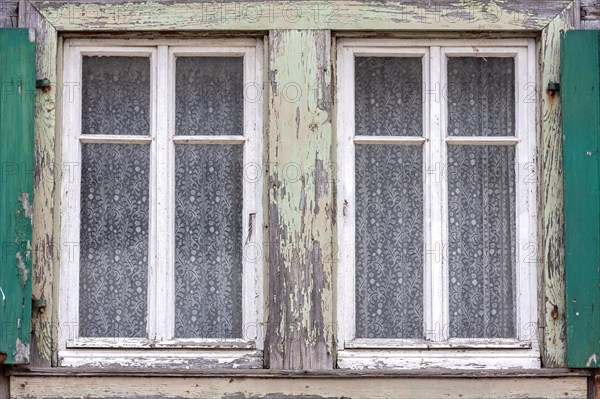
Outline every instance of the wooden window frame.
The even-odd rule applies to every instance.
[[[338,189],[337,194],[338,245],[339,251],[337,296],[338,338],[338,366],[342,368],[367,368],[382,367],[409,368],[441,367],[448,368],[500,368],[515,367],[540,368],[540,353],[537,341],[537,283],[535,250],[537,214],[535,167],[536,119],[535,91],[536,71],[535,43],[532,39],[494,40],[433,40],[341,39],[337,45],[339,96],[337,122]],[[355,221],[354,160],[355,146],[362,144],[387,144],[423,146],[424,243],[423,310],[425,339],[355,339]],[[449,321],[449,292],[447,248],[447,180],[444,174],[447,162],[446,145],[515,145],[516,231],[516,339],[487,339],[445,338]],[[410,137],[392,136],[355,136],[354,65],[355,56],[418,57],[423,58],[423,136]],[[515,137],[473,137],[451,136],[447,135],[447,91],[447,58],[456,56],[508,57],[515,58]]]
[[[336,11],[333,19],[315,11],[315,2],[236,2],[233,15],[208,7],[205,2],[163,3],[87,1],[83,3],[49,2],[45,0],[19,0],[18,25],[36,32],[36,78],[50,80],[51,87],[36,92],[34,169],[36,173],[33,203],[33,227],[32,296],[41,306],[32,313],[32,366],[50,367],[59,365],[57,353],[58,339],[57,317],[60,256],[60,177],[63,167],[60,155],[62,116],[60,101],[62,94],[62,42],[67,37],[116,37],[139,38],[141,33],[154,38],[160,37],[253,35],[268,31],[268,44],[265,48],[265,81],[278,76],[276,69],[291,59],[299,59],[291,50],[299,48],[319,52],[324,62],[330,62],[329,48],[320,44],[331,37],[440,37],[535,37],[539,57],[537,98],[538,104],[538,225],[537,252],[539,256],[539,341],[543,367],[566,367],[563,209],[561,99],[546,92],[546,84],[559,81],[560,35],[562,30],[577,29],[580,24],[580,8],[577,0],[515,1],[494,4],[491,10],[487,2],[479,1],[466,4],[461,0],[451,0],[441,5],[434,3],[412,6],[401,0],[390,0],[384,4],[354,0],[331,0],[328,4]],[[311,323],[311,334],[328,339],[287,342],[298,333],[276,327],[283,325],[286,306],[294,306],[294,297],[278,297],[277,309],[267,308],[274,317],[268,322],[277,336],[265,344],[266,361],[271,369],[305,368],[318,370],[335,368],[336,346],[327,330],[335,320],[335,306],[329,286],[335,282],[330,268],[325,268],[325,283],[312,294],[303,296],[310,303],[322,303],[324,311],[317,325],[309,312],[298,313],[300,322]],[[289,134],[276,120],[288,104],[276,97],[279,87],[271,84],[264,101],[270,105],[265,114],[267,129],[265,149],[278,160],[278,142]],[[335,230],[307,211],[295,210],[269,225],[268,231],[278,227],[282,238],[293,242],[297,237],[290,221],[302,217],[315,224],[318,239],[314,242],[323,246],[335,241]],[[320,69],[308,64],[295,66],[293,70],[309,92],[314,89],[307,84],[316,82],[321,94],[331,89],[322,77],[335,77],[335,69]],[[313,159],[329,163],[329,151],[323,151],[311,141],[301,149]],[[273,200],[268,193],[269,208],[276,212],[291,208],[290,201],[297,197]],[[336,126],[328,119],[320,123],[322,146],[329,145],[329,134]],[[305,132],[314,112],[315,106],[309,112],[302,111],[295,128]],[[266,11],[261,18],[237,18],[235,10],[258,10]],[[269,271],[289,271],[290,260],[281,259],[275,265],[269,260]],[[335,113],[335,104],[315,104],[326,113]],[[264,172],[268,179],[278,179],[278,169],[272,168]],[[299,349],[308,354],[298,361],[294,360],[294,352]],[[289,9],[302,12],[298,19],[289,19]],[[311,286],[312,282],[301,276],[304,286]],[[307,180],[308,187],[314,189],[315,182]]]
[[[60,328],[58,347],[59,366],[82,366],[112,364],[141,366],[170,365],[199,365],[204,358],[209,365],[235,363],[247,367],[262,367],[263,332],[263,265],[261,252],[255,249],[262,244],[262,181],[261,170],[263,146],[262,135],[262,41],[253,39],[168,41],[128,40],[90,40],[69,39],[64,42],[64,81],[71,87],[73,96],[63,97],[62,154],[63,164],[72,166],[70,173],[63,174],[61,182],[61,242],[71,243],[61,259],[58,319]],[[146,144],[150,146],[150,178],[147,314],[147,338],[123,338],[119,337],[91,338],[78,336],[79,301],[79,254],[81,145],[88,143]],[[186,145],[243,144],[243,217],[242,282],[242,338],[174,338],[175,323],[174,264],[175,241],[173,213],[175,209],[174,192],[175,144]],[[148,136],[81,134],[81,79],[82,57],[87,55],[149,57],[151,70],[150,107],[150,131]],[[243,57],[244,67],[243,135],[235,136],[175,136],[175,63],[176,57],[206,57],[217,56]],[[249,90],[255,93],[246,99]]]

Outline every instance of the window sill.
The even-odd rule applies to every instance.
[[[338,364],[339,368],[360,370],[367,369],[407,369],[405,370],[434,368],[441,369],[453,369],[457,370],[464,369],[476,370],[513,369],[537,369],[541,368],[540,356],[538,348],[471,348],[457,347],[433,348],[395,348],[391,349],[379,347],[380,348],[357,348],[338,350]]]
[[[68,349],[80,349],[84,348],[97,349],[194,349],[252,349],[256,348],[256,343],[250,340],[236,339],[184,339],[162,340],[154,340],[139,338],[79,338],[65,342]]]
[[[409,370],[346,370],[342,369],[309,371],[305,370],[285,370],[251,369],[246,370],[222,369],[197,370],[176,368],[156,370],[144,368],[105,368],[83,367],[79,368],[65,367],[32,368],[24,367],[8,368],[7,375],[13,376],[46,377],[57,377],[72,376],[76,377],[149,376],[157,375],[168,378],[187,377],[201,377],[280,378],[364,378],[388,378],[392,377],[405,378],[542,378],[573,377],[585,377],[593,375],[590,370],[580,369],[529,369],[507,370],[500,369],[492,370],[465,370],[431,369]]]
[[[261,350],[253,349],[221,348],[185,348],[111,348],[101,349],[83,348],[62,350],[58,352],[58,362],[60,367],[74,367],[111,368],[115,367],[134,368],[175,368],[192,369],[229,368],[263,368],[263,354]]]

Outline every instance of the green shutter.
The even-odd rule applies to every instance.
[[[31,319],[31,259],[33,173],[33,140],[35,97],[35,45],[27,29],[0,29],[0,239],[1,249],[0,276],[0,363],[11,364],[29,363],[29,354]]]
[[[561,35],[561,86],[564,144],[565,237],[567,320],[567,344],[568,366],[577,368],[600,367],[600,156],[600,94],[599,31],[569,31]]]

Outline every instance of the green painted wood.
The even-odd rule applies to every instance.
[[[35,76],[35,46],[28,29],[0,29],[0,241],[2,252],[0,263],[0,359],[6,364],[23,364],[29,362],[29,355],[31,320],[31,259],[33,180]]]
[[[600,31],[567,31],[561,35],[561,92],[563,103],[565,222],[566,302],[567,314],[567,359],[569,368],[600,367],[600,156]]]

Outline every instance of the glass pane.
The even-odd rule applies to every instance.
[[[150,80],[150,59],[145,57],[116,57],[84,56],[82,70],[82,134],[130,135],[149,135]]]
[[[243,135],[243,57],[178,57],[176,61],[176,135]]]
[[[423,69],[421,58],[393,57],[357,57],[355,63],[355,135],[397,136],[423,136],[423,95],[422,91]]]
[[[448,134],[452,136],[515,136],[515,63],[513,58],[485,57],[453,57],[448,59],[448,85],[447,89],[448,101]]]
[[[242,336],[242,189],[243,145],[176,145],[175,198],[175,290],[176,295],[175,326],[175,336],[185,338],[238,338]]]
[[[507,146],[448,146],[449,252],[450,336],[464,338],[515,338],[515,242],[516,232],[515,219],[515,148]]]
[[[80,284],[79,325],[80,337],[146,337],[148,260],[149,164],[149,145],[111,144],[84,144],[82,148],[80,252]]]
[[[422,148],[418,146],[380,145],[357,145],[356,151],[356,338],[423,338],[423,199]]]

